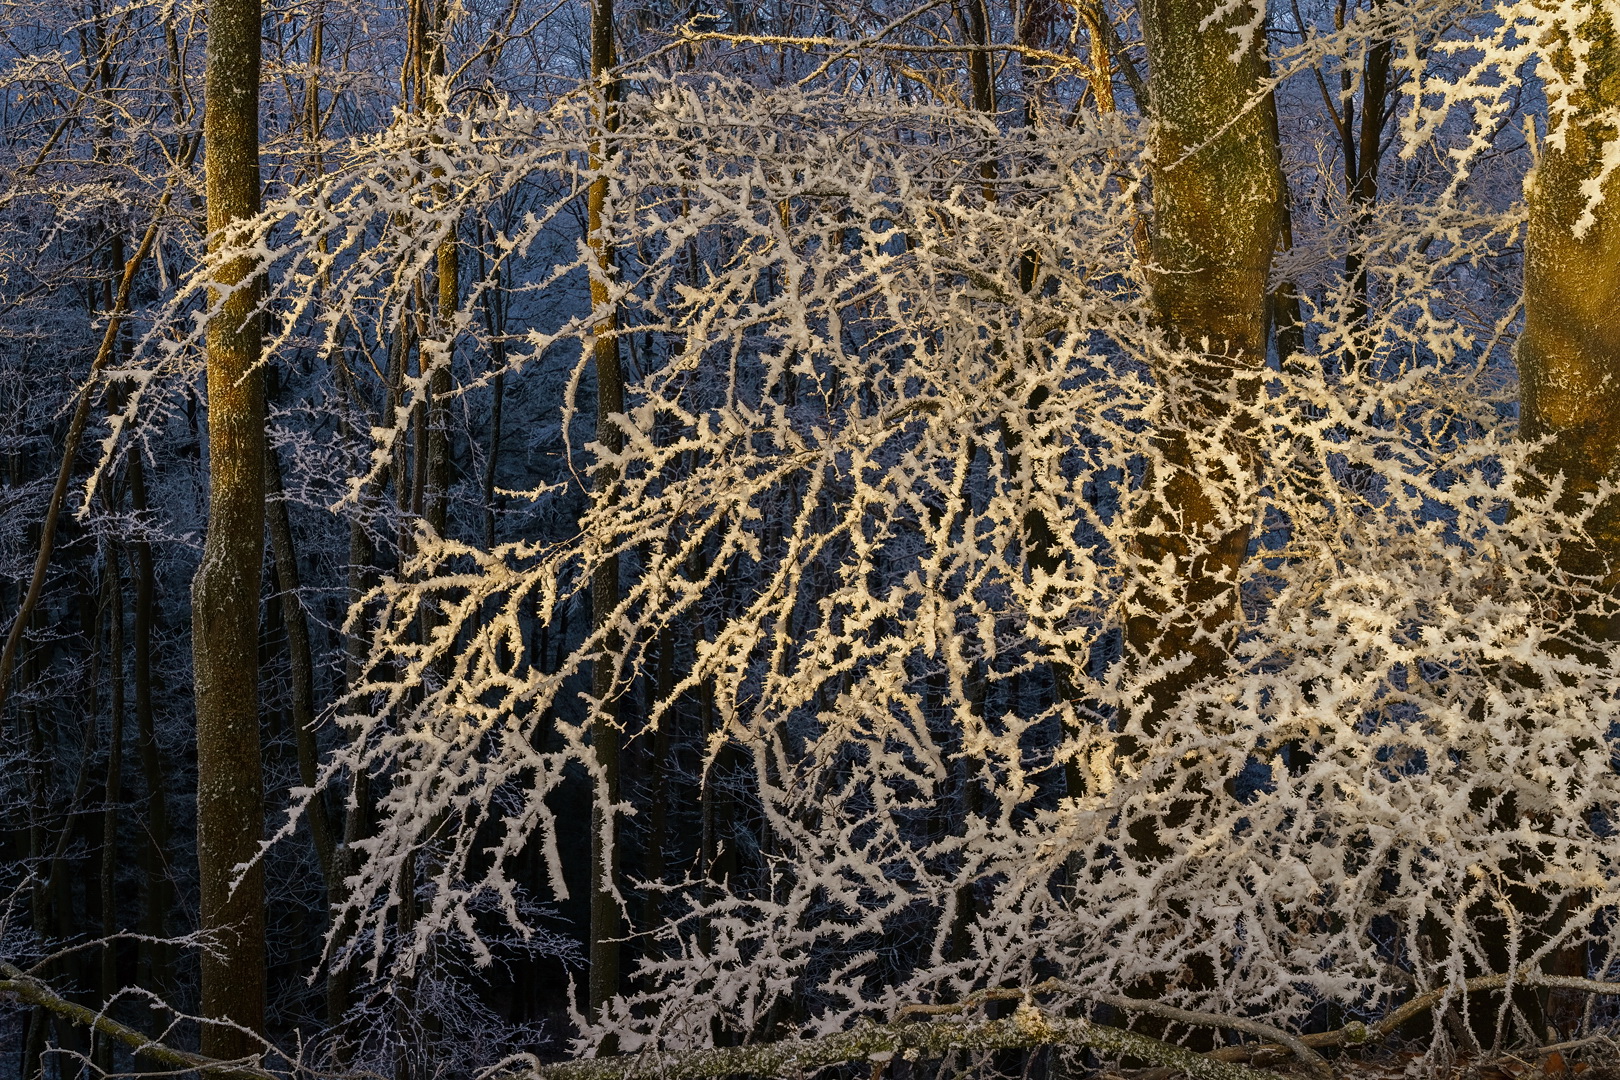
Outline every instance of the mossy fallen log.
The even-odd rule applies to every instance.
[[[507,1070],[504,1080],[717,1080],[740,1076],[773,1077],[798,1076],[818,1069],[845,1063],[936,1060],[955,1054],[1065,1046],[1090,1049],[1105,1057],[1132,1057],[1182,1071],[1195,1080],[1274,1080],[1273,1076],[1242,1064],[1222,1061],[1136,1033],[1096,1024],[1088,1020],[1053,1016],[1026,1002],[1009,1018],[980,1021],[956,1020],[860,1025],[848,1031],[807,1039],[795,1039],[736,1047],[647,1052],[542,1065],[531,1059]]]

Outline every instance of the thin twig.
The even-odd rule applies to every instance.
[[[910,44],[894,42],[862,42],[855,48],[845,39],[829,37],[777,35],[748,35],[714,31],[697,31],[682,27],[678,39],[682,44],[715,41],[741,45],[750,44],[805,49],[825,47],[847,50],[832,59],[859,52],[883,52],[941,54],[965,54],[977,52],[997,52],[1016,53],[1026,58],[1043,61],[1055,67],[1074,68],[1087,75],[1091,70],[1090,66],[1078,58],[1043,49],[1012,43],[962,44]]]

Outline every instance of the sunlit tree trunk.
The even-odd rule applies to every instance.
[[[1238,614],[1237,576],[1249,543],[1248,508],[1225,505],[1214,485],[1234,482],[1217,463],[1196,457],[1189,435],[1210,430],[1230,412],[1223,394],[1253,395],[1259,381],[1240,378],[1266,360],[1267,277],[1279,227],[1282,192],[1278,148],[1265,108],[1257,106],[1267,74],[1260,29],[1235,61],[1238,38],[1228,27],[1251,14],[1247,7],[1208,28],[1200,24],[1219,6],[1209,0],[1146,0],[1141,7],[1152,91],[1153,218],[1150,280],[1153,304],[1172,344],[1192,351],[1198,358],[1169,385],[1180,421],[1153,436],[1158,459],[1150,501],[1139,535],[1139,565],[1154,578],[1137,585],[1126,599],[1126,642],[1136,664],[1191,660],[1174,673],[1150,680],[1145,726],[1155,727],[1188,688],[1225,670],[1228,640]]]
[[[236,867],[255,857],[262,836],[263,804],[258,707],[258,634],[264,524],[264,400],[259,372],[260,330],[249,262],[243,258],[221,269],[218,285],[224,301],[207,328],[207,374],[210,483],[208,527],[203,557],[193,584],[193,646],[198,748],[198,849],[201,929],[217,940],[201,957],[201,1010],[253,1032],[264,1029],[265,959],[262,869],[255,868],[238,879]],[[261,21],[259,0],[213,0],[208,9],[204,126],[207,214],[211,251],[230,243],[230,226],[257,213],[259,202],[258,95]],[[205,1025],[201,1051],[210,1057],[235,1058],[255,1049],[249,1036],[226,1025]]]
[[[435,305],[440,333],[446,340],[446,354],[438,359],[430,377],[426,443],[425,519],[438,535],[445,536],[447,525],[448,493],[451,476],[448,399],[451,383],[455,319],[459,306],[459,247],[455,228],[438,246],[435,256],[437,282]],[[443,0],[418,0],[420,11],[417,34],[418,108],[430,114],[442,114],[444,109],[443,86],[439,86],[446,74],[445,36],[449,15]]]
[[[1521,433],[1526,440],[1549,440],[1534,460],[1542,477],[1563,476],[1564,487],[1559,509],[1574,515],[1620,465],[1620,177],[1605,181],[1591,220],[1580,228],[1590,200],[1584,186],[1598,175],[1606,141],[1616,138],[1611,119],[1620,102],[1620,43],[1610,7],[1586,5],[1590,17],[1574,32],[1585,41],[1587,71],[1583,89],[1572,98],[1575,112],[1564,124],[1562,146],[1550,140],[1527,186],[1528,216],[1524,292],[1525,324],[1516,355],[1521,382]],[[1610,597],[1620,592],[1620,498],[1600,501],[1585,528],[1590,542],[1566,542],[1558,553],[1562,571],[1589,580]],[[1572,597],[1568,601],[1579,638],[1553,646],[1601,664],[1605,648],[1620,640],[1620,617]],[[1557,997],[1536,1004],[1545,1014],[1532,1020],[1557,1022],[1579,1018],[1580,1001]],[[1555,951],[1548,966],[1559,974],[1585,974],[1585,948]],[[1514,897],[1515,905],[1545,916],[1545,898],[1534,894]],[[1509,961],[1505,925],[1491,962],[1499,969]],[[1568,79],[1572,65],[1568,47],[1554,51],[1554,62]],[[1518,825],[1510,803],[1504,829]],[[1561,930],[1555,914],[1548,930]]]
[[[1605,139],[1613,140],[1612,110],[1620,106],[1620,45],[1607,10],[1591,5],[1592,17],[1580,30],[1589,47],[1585,92],[1576,96],[1577,115],[1564,125],[1562,147],[1549,142],[1528,186],[1529,217],[1525,269],[1525,323],[1517,358],[1522,387],[1522,434],[1527,440],[1550,439],[1535,461],[1544,475],[1564,475],[1563,508],[1573,513],[1620,464],[1620,177],[1606,182],[1590,225],[1578,236],[1575,230],[1589,203],[1583,186],[1597,175]],[[1566,571],[1592,578],[1612,592],[1620,580],[1620,499],[1602,502],[1587,528],[1591,543],[1565,544],[1560,559]],[[1618,628],[1610,618],[1581,614],[1576,619],[1583,632],[1598,643],[1616,640]]]

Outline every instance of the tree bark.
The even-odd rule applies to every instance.
[[[1611,480],[1620,464],[1620,177],[1605,182],[1591,222],[1577,235],[1577,228],[1589,208],[1585,185],[1599,174],[1605,142],[1615,138],[1611,117],[1620,103],[1620,31],[1608,7],[1593,3],[1585,22],[1571,31],[1587,45],[1585,86],[1571,98],[1576,112],[1565,121],[1561,146],[1550,140],[1527,186],[1528,219],[1524,290],[1525,322],[1516,357],[1521,381],[1521,435],[1528,440],[1549,440],[1532,460],[1542,478],[1563,475],[1564,489],[1556,509],[1571,515],[1581,512],[1602,481]],[[1589,540],[1563,543],[1558,556],[1559,569],[1596,587],[1600,596],[1589,600],[1569,592],[1558,606],[1574,620],[1575,639],[1554,641],[1551,650],[1598,664],[1611,664],[1612,645],[1620,639],[1620,498],[1600,501],[1585,528]],[[1556,993],[1522,1005],[1536,1026],[1579,1019],[1578,1006]],[[1557,975],[1585,975],[1586,947],[1580,944],[1555,951],[1545,967]],[[1544,918],[1542,933],[1560,933],[1566,907],[1549,912],[1544,896],[1513,896],[1515,906]],[[1509,958],[1508,930],[1504,925],[1487,943],[1493,966]],[[1573,68],[1568,39],[1553,50],[1553,62],[1567,79]],[[1515,815],[1501,826],[1510,830],[1519,825]]]
[[[430,376],[427,436],[427,492],[425,518],[440,538],[446,535],[448,502],[452,466],[447,398],[451,387],[455,337],[454,328],[460,302],[459,285],[460,260],[456,230],[454,226],[436,250],[436,313],[440,331],[445,341],[445,354],[436,364]],[[427,10],[428,24],[421,45],[427,51],[422,63],[429,78],[424,105],[429,113],[442,113],[444,105],[442,94],[431,84],[444,78],[446,67],[444,36],[448,14],[440,0],[421,0]]]
[[[1620,105],[1620,32],[1604,9],[1593,4],[1591,18],[1579,30],[1589,46],[1585,90],[1574,98],[1578,113],[1565,124],[1562,147],[1549,142],[1529,184],[1524,298],[1525,324],[1516,356],[1522,385],[1522,434],[1527,440],[1549,439],[1534,461],[1545,477],[1562,473],[1565,485],[1560,508],[1573,514],[1620,463],[1620,177],[1607,180],[1590,226],[1578,237],[1574,231],[1589,202],[1582,186],[1598,173],[1605,139],[1615,138],[1607,117]],[[1592,579],[1612,593],[1620,583],[1620,500],[1611,498],[1600,504],[1587,527],[1590,543],[1565,543],[1559,559],[1565,571]],[[1620,639],[1615,619],[1607,615],[1577,613],[1577,623],[1594,644]]]
[[[1389,40],[1378,40],[1370,46],[1364,61],[1362,79],[1362,108],[1358,132],[1354,121],[1353,104],[1347,100],[1344,114],[1346,187],[1359,232],[1370,225],[1378,196],[1378,172],[1393,47]],[[1365,371],[1371,360],[1372,343],[1364,326],[1370,310],[1369,277],[1362,252],[1352,250],[1345,255],[1345,273],[1352,290],[1351,319],[1358,341],[1352,361],[1358,370]],[[1374,0],[1375,9],[1382,0]],[[1351,144],[1352,133],[1357,140]]]
[[[142,986],[159,993],[170,987],[171,949],[156,939],[165,938],[173,892],[167,858],[171,848],[165,772],[156,737],[153,686],[152,642],[155,607],[155,568],[151,542],[139,537],[130,543],[135,563],[135,585],[132,656],[134,704],[137,726],[137,744],[147,806],[146,839],[142,855],[145,890],[141,928],[147,940],[140,943]],[[131,454],[128,470],[132,509],[142,520],[149,507],[143,462],[138,452]]]
[[[1178,372],[1157,372],[1179,418],[1153,436],[1157,459],[1138,539],[1140,566],[1173,568],[1162,580],[1137,585],[1126,599],[1126,643],[1135,662],[1143,665],[1175,659],[1191,662],[1149,684],[1144,728],[1153,730],[1190,687],[1225,670],[1230,635],[1239,614],[1236,578],[1249,544],[1248,509],[1226,505],[1215,484],[1233,482],[1214,462],[1195,458],[1194,438],[1221,423],[1229,410],[1227,395],[1253,396],[1258,386],[1257,372],[1266,358],[1267,281],[1280,221],[1282,192],[1279,151],[1261,99],[1267,74],[1261,29],[1236,62],[1231,58],[1239,39],[1229,31],[1230,18],[1207,28],[1201,25],[1219,6],[1210,0],[1147,0],[1140,6],[1152,88],[1153,221],[1149,278],[1154,307],[1172,345],[1192,352],[1197,358]]]
[[[235,1059],[257,1049],[248,1032],[262,1032],[264,1023],[265,955],[262,869],[257,866],[238,877],[238,866],[256,857],[264,823],[258,706],[258,638],[264,528],[264,399],[258,364],[262,347],[251,261],[244,257],[223,265],[209,298],[217,307],[207,329],[208,436],[210,461],[209,517],[203,558],[193,582],[193,655],[197,721],[199,910],[201,929],[216,941],[201,957],[201,1011],[222,1023],[204,1025],[201,1045],[204,1056]],[[212,0],[208,9],[204,124],[207,216],[211,253],[231,243],[231,227],[259,210],[258,113],[261,17],[260,0]]]
[[[601,706],[590,732],[598,775],[591,819],[589,959],[588,998],[592,1019],[600,1019],[602,1006],[618,992],[621,922],[616,886],[615,827],[613,809],[619,798],[620,733],[611,657],[618,649],[617,635],[609,635],[593,668],[593,692]],[[594,261],[590,281],[591,300],[597,316],[593,354],[597,383],[597,441],[614,455],[622,448],[622,434],[612,418],[623,411],[624,391],[618,339],[618,321],[609,282],[614,255],[605,233],[603,214],[608,186],[605,175],[593,181],[587,195],[587,230]],[[601,169],[611,151],[607,140],[617,128],[619,87],[613,75],[616,59],[612,0],[593,0],[591,22],[591,74],[603,98],[599,137],[592,148],[590,168]],[[592,583],[592,628],[600,630],[613,618],[619,599],[619,558],[614,554],[595,568]],[[609,467],[595,473],[593,499],[611,503],[617,496],[618,474]],[[615,1053],[617,1041],[604,1039],[601,1053]]]
[[[315,731],[314,666],[308,619],[301,597],[301,582],[291,527],[283,490],[278,456],[273,448],[266,448],[267,505],[268,529],[283,619],[286,629],[291,679],[291,707],[298,772],[302,786],[314,788],[320,761]],[[306,811],[313,846],[330,901],[336,859],[334,838],[324,797],[318,795],[311,800]]]
[[[118,989],[117,946],[111,939],[119,932],[117,897],[117,867],[122,851],[118,842],[118,824],[123,815],[121,811],[125,697],[124,642],[124,601],[121,559],[117,544],[108,544],[104,587],[109,633],[108,637],[110,700],[110,723],[108,757],[105,776],[101,855],[98,882],[101,913],[101,934],[106,940],[100,952],[99,990],[102,1002],[110,1002]],[[98,1065],[112,1071],[111,1046],[104,1041],[97,1046]]]

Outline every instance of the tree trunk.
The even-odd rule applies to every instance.
[[[1620,462],[1620,176],[1607,180],[1590,226],[1578,237],[1574,229],[1588,206],[1583,184],[1598,174],[1611,110],[1620,107],[1620,47],[1609,15],[1594,6],[1592,19],[1582,29],[1588,41],[1586,93],[1575,96],[1578,114],[1565,123],[1562,147],[1549,142],[1528,187],[1529,218],[1525,268],[1525,322],[1517,357],[1522,386],[1522,434],[1528,440],[1551,439],[1535,460],[1543,475],[1563,474],[1565,485],[1561,508],[1573,514]],[[1587,528],[1591,543],[1564,544],[1560,561],[1567,572],[1593,578],[1611,592],[1620,582],[1620,500],[1611,498],[1599,505]],[[1618,639],[1613,618],[1578,614],[1576,623],[1596,644]]]
[[[140,943],[142,986],[160,994],[171,986],[171,948],[157,940],[166,936],[173,889],[167,860],[171,845],[165,772],[155,732],[152,644],[155,602],[155,568],[151,544],[143,538],[131,542],[135,564],[135,587],[132,655],[134,703],[137,726],[137,743],[146,801],[146,839],[142,855],[145,890],[141,927],[146,940]],[[142,456],[132,452],[128,468],[132,507],[137,516],[144,518],[148,504]]]
[[[590,731],[598,775],[591,822],[589,960],[588,996],[591,1018],[600,1019],[602,1006],[618,992],[621,922],[615,885],[617,878],[612,807],[619,801],[620,734],[616,705],[609,701],[615,692],[611,657],[619,646],[616,635],[609,635],[593,668],[593,692],[602,708]],[[588,241],[594,256],[590,284],[592,303],[597,315],[593,356],[597,380],[597,440],[612,454],[622,447],[622,434],[611,418],[623,411],[624,391],[617,333],[617,310],[612,305],[609,281],[614,255],[604,233],[603,211],[608,187],[605,176],[592,182],[587,199]],[[591,169],[601,168],[611,150],[606,139],[616,130],[619,87],[612,74],[616,63],[612,0],[593,0],[591,23],[591,74],[603,96],[600,137],[592,149]],[[595,568],[592,584],[592,615],[594,628],[601,629],[613,616],[619,600],[619,558],[612,555]],[[617,497],[617,475],[610,468],[597,471],[593,499],[609,503]],[[616,1052],[616,1039],[603,1041],[601,1054]]]
[[[1393,48],[1390,40],[1379,40],[1370,45],[1364,61],[1362,80],[1362,108],[1358,133],[1355,125],[1352,102],[1347,100],[1343,120],[1347,195],[1353,209],[1358,233],[1370,226],[1378,195],[1378,171]],[[1358,370],[1365,371],[1371,359],[1372,345],[1364,325],[1370,310],[1369,279],[1363,253],[1352,250],[1345,255],[1345,273],[1352,290],[1351,317],[1357,343],[1352,361]],[[1382,0],[1374,0],[1375,9]]]
[[[308,618],[300,595],[301,583],[293,538],[283,490],[278,456],[273,448],[266,448],[267,503],[268,530],[288,648],[291,683],[291,707],[298,771],[301,785],[313,789],[317,776],[319,757],[315,731],[314,668]],[[324,798],[318,795],[310,800],[306,815],[314,850],[330,900],[335,864],[335,842]]]
[[[666,712],[653,735],[648,772],[649,819],[646,846],[643,855],[642,876],[650,884],[643,899],[642,931],[648,935],[646,948],[651,951],[660,947],[651,937],[664,923],[663,894],[655,887],[663,885],[666,874],[666,847],[668,842],[671,787],[669,780],[669,768],[673,745],[671,729],[674,723],[674,709]],[[655,677],[648,690],[647,714],[650,718],[657,703],[670,701],[675,683],[672,628],[665,626],[659,634]]]
[[[445,340],[445,354],[436,361],[430,377],[427,437],[427,481],[426,520],[440,537],[446,536],[448,499],[452,468],[447,398],[450,390],[454,349],[454,326],[460,302],[459,285],[459,250],[457,232],[453,226],[450,233],[439,245],[436,252],[437,291],[436,311],[440,332]],[[421,0],[428,12],[428,24],[421,44],[426,50],[424,65],[430,81],[425,107],[431,113],[442,113],[444,101],[441,95],[432,90],[431,83],[443,79],[446,71],[444,36],[448,14],[441,0]]]
[[[119,930],[117,911],[117,867],[122,851],[118,842],[118,824],[123,815],[121,811],[125,697],[124,674],[124,600],[120,553],[116,545],[109,544],[105,568],[105,594],[109,632],[108,638],[110,701],[109,747],[105,781],[101,855],[98,886],[101,911],[101,935],[108,940],[100,950],[99,990],[102,1003],[110,1002],[118,989],[117,946],[110,940]],[[97,1064],[111,1072],[113,1064],[111,1042],[105,1039],[97,1041]]]
[[[1550,440],[1533,459],[1541,477],[1563,476],[1564,488],[1557,508],[1573,516],[1620,465],[1620,176],[1605,181],[1592,221],[1576,235],[1589,203],[1584,186],[1599,174],[1606,142],[1615,138],[1611,118],[1620,101],[1620,30],[1608,8],[1593,3],[1590,16],[1576,32],[1588,45],[1584,89],[1571,98],[1577,112],[1564,121],[1562,146],[1549,141],[1527,187],[1528,216],[1524,293],[1525,323],[1516,354],[1521,383],[1521,433],[1526,440]],[[1560,606],[1571,610],[1578,638],[1553,643],[1553,649],[1595,663],[1608,663],[1605,653],[1620,637],[1620,617],[1613,612],[1620,595],[1620,499],[1611,496],[1598,504],[1585,529],[1590,541],[1563,543],[1558,556],[1562,571],[1591,582],[1604,596],[1595,604],[1570,595]],[[1520,1003],[1536,1026],[1579,1020],[1579,1001],[1543,994],[1543,1000]],[[1577,945],[1554,952],[1545,967],[1554,974],[1585,975],[1586,949]],[[1546,932],[1559,932],[1562,915],[1548,915],[1544,897],[1514,896],[1514,905],[1546,918]],[[1508,931],[1502,926],[1490,959],[1494,965],[1507,963]],[[1567,79],[1571,74],[1569,50],[1558,49],[1552,59]],[[1504,820],[1503,829],[1515,829],[1517,820]]]
[[[1144,728],[1155,729],[1187,689],[1225,671],[1229,637],[1239,614],[1236,578],[1249,544],[1249,508],[1230,505],[1210,483],[1242,482],[1196,456],[1193,437],[1219,424],[1228,409],[1220,393],[1255,394],[1259,378],[1242,379],[1243,372],[1259,370],[1266,357],[1267,284],[1282,198],[1279,152],[1264,108],[1255,106],[1267,76],[1261,29],[1235,63],[1231,17],[1207,28],[1200,24],[1219,7],[1210,0],[1146,0],[1141,7],[1153,98],[1152,301],[1172,345],[1192,351],[1198,358],[1177,372],[1157,372],[1181,420],[1154,435],[1153,498],[1142,516],[1138,564],[1144,568],[1174,567],[1165,579],[1137,585],[1126,599],[1126,643],[1138,665],[1191,658],[1180,670],[1150,682]]]
[[[197,721],[199,910],[201,929],[217,940],[201,957],[201,1013],[255,1033],[264,1030],[265,956],[262,868],[255,867],[237,880],[237,866],[255,857],[262,837],[263,803],[258,706],[258,637],[264,527],[264,400],[259,371],[260,334],[251,262],[244,258],[222,267],[212,301],[221,304],[207,330],[208,433],[210,462],[209,518],[204,554],[193,584],[193,647]],[[259,207],[258,120],[261,15],[259,0],[211,0],[208,11],[204,123],[207,212],[211,252],[228,245],[230,226],[255,214]],[[256,1050],[252,1037],[234,1027],[211,1023],[203,1028],[201,1051],[212,1058],[237,1058]]]
[[[494,373],[491,384],[492,398],[489,415],[488,448],[482,479],[482,494],[485,546],[492,551],[496,543],[496,489],[497,471],[502,445],[502,416],[505,392],[506,345],[505,341],[507,302],[505,271],[497,268],[495,281],[483,293],[481,311],[490,341],[489,370]],[[481,280],[485,278],[486,264],[480,249],[476,244],[472,249],[476,262],[475,272]]]
[[[341,842],[335,845],[333,877],[328,886],[329,902],[335,908],[347,899],[345,881],[358,865],[357,842],[369,832],[371,815],[369,776],[363,769],[352,774],[344,812]],[[379,475],[367,486],[349,526],[346,584],[349,610],[353,608],[375,583],[377,572],[377,552],[364,524],[367,512],[376,512],[383,503],[385,476]],[[337,1031],[350,1008],[355,982],[354,967],[340,960],[329,969],[326,987],[326,1012],[328,1024]],[[346,441],[360,428],[349,418],[357,416],[372,427],[371,411],[347,367],[340,362],[337,373],[347,401],[341,424]],[[367,647],[363,634],[354,634],[344,641],[344,684],[351,692],[362,681]],[[384,388],[382,427],[391,427],[395,414],[391,370],[389,387]],[[352,1041],[341,1031],[336,1051],[339,1062],[347,1063]],[[340,931],[340,937],[354,926],[351,918]]]

